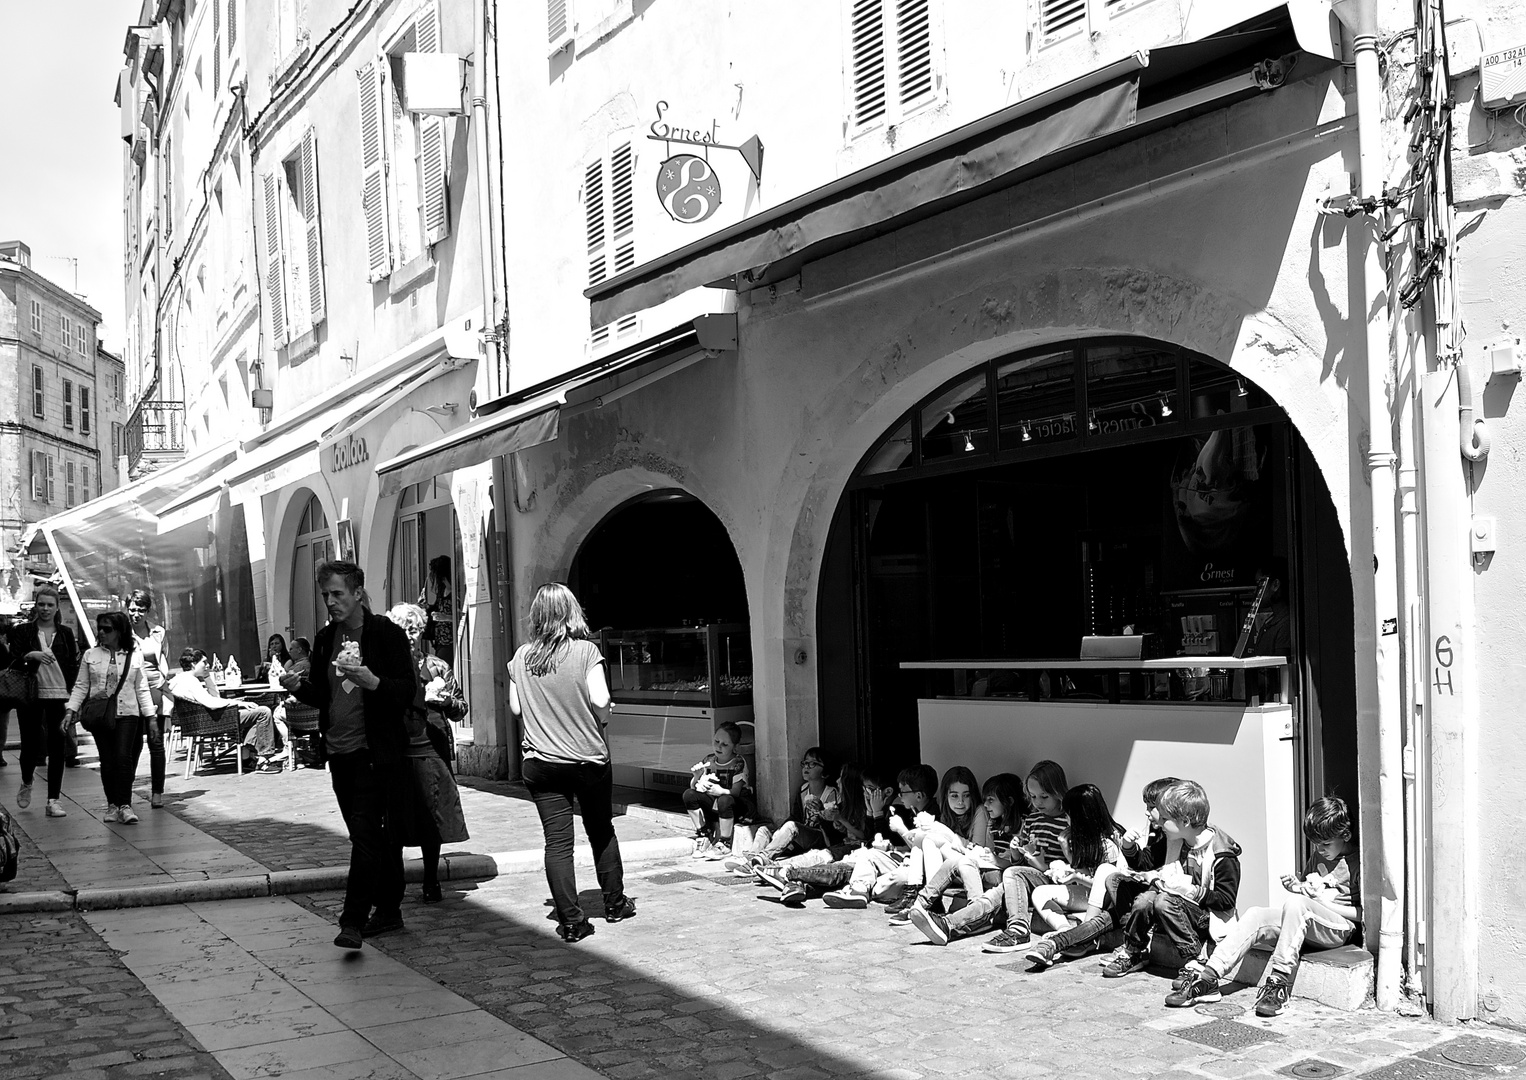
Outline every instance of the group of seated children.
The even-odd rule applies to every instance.
[[[684,799],[698,827],[696,854],[775,888],[785,906],[799,906],[814,894],[833,908],[862,908],[881,901],[893,925],[912,926],[937,946],[996,929],[982,946],[987,953],[1023,951],[1035,970],[1090,954],[1112,930],[1124,939],[1102,965],[1103,978],[1120,978],[1149,965],[1152,942],[1181,968],[1165,1004],[1178,1008],[1219,1000],[1221,986],[1255,945],[1275,947],[1254,1011],[1274,1017],[1286,1006],[1302,950],[1332,948],[1352,941],[1360,922],[1357,856],[1346,805],[1338,798],[1322,798],[1307,810],[1302,827],[1315,852],[1301,877],[1288,874],[1281,881],[1289,896],[1281,905],[1236,913],[1241,848],[1225,831],[1209,823],[1209,799],[1199,783],[1167,776],[1144,786],[1143,799],[1149,825],[1145,836],[1118,824],[1098,786],[1068,785],[1061,765],[1041,760],[1024,780],[1007,772],[979,784],[970,769],[957,765],[938,778],[925,763],[890,774],[845,763],[833,783],[824,753],[813,747],[801,759],[801,785],[788,820],[775,833],[760,827],[752,850],[732,852],[735,817],[750,806],[751,783],[737,745],[740,733],[723,726]]]

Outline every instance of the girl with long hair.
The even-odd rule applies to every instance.
[[[581,606],[570,589],[560,582],[540,586],[530,607],[530,638],[516,652],[510,664],[509,707],[521,720],[524,780],[543,824],[546,873],[556,911],[560,937],[572,944],[595,932],[579,903],[573,861],[572,807],[576,800],[593,854],[607,922],[613,923],[635,915],[635,904],[623,892],[623,864],[613,823],[611,763],[606,732],[611,703],[603,656],[591,637]]]
[[[1047,873],[1050,882],[1032,890],[1031,904],[1050,931],[1033,944],[1025,956],[1039,968],[1048,967],[1062,950],[1069,957],[1083,956],[1094,948],[1097,940],[1114,924],[1111,916],[1104,911],[1106,881],[1112,868],[1126,865],[1118,840],[1125,830],[1116,822],[1100,789],[1086,782],[1067,790],[1062,802],[1068,820],[1062,839],[1063,860],[1052,864]],[[1071,915],[1080,916],[1073,926]]]
[[[31,621],[12,628],[10,636],[11,652],[34,682],[34,700],[17,709],[22,739],[21,758],[22,780],[17,796],[17,807],[23,809],[30,806],[35,767],[46,758],[46,817],[62,817],[68,815],[61,804],[61,786],[65,763],[71,753],[65,706],[75,683],[79,665],[79,647],[73,631],[62,623],[58,590],[47,584],[34,589]]]
[[[107,823],[133,824],[139,820],[131,806],[133,785],[144,739],[144,722],[156,712],[128,616],[122,612],[107,612],[97,616],[97,644],[83,654],[79,675],[66,707],[66,722],[72,723],[87,700],[116,697],[116,718],[109,730],[99,729],[93,732],[99,756],[101,778],[108,805],[103,821]]]
[[[153,607],[152,596],[140,587],[129,594],[126,605],[131,631],[147,682],[154,707],[153,714],[145,719],[145,735],[149,750],[151,781],[151,808],[163,808],[166,770],[164,735],[165,716],[171,707],[165,703],[164,689],[172,673],[168,666],[165,628],[148,620]]]

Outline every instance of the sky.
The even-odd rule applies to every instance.
[[[127,27],[137,20],[139,0],[0,0],[0,240],[21,239],[32,249],[33,270],[80,294],[103,314],[99,337],[109,350],[120,352],[123,339],[123,228],[121,215],[122,151],[118,113],[113,101]]]

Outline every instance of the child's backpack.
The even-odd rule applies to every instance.
[[[4,808],[0,806],[0,883],[11,881],[17,876],[20,846],[11,816]]]

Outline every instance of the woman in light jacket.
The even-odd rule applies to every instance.
[[[108,807],[103,821],[131,824],[140,820],[131,808],[133,783],[142,749],[146,725],[156,712],[129,618],[122,612],[107,612],[97,617],[97,645],[87,650],[81,659],[80,672],[66,708],[66,723],[73,723],[86,699],[101,699],[117,692],[117,715],[114,731],[101,733],[96,739],[101,775]]]
[[[144,729],[150,755],[151,803],[152,808],[162,808],[166,768],[164,729],[170,706],[164,702],[164,690],[169,678],[165,627],[150,622],[149,618],[153,605],[152,597],[146,590],[138,588],[129,595],[126,606],[136,651],[143,667],[154,707],[153,713],[145,719]]]

